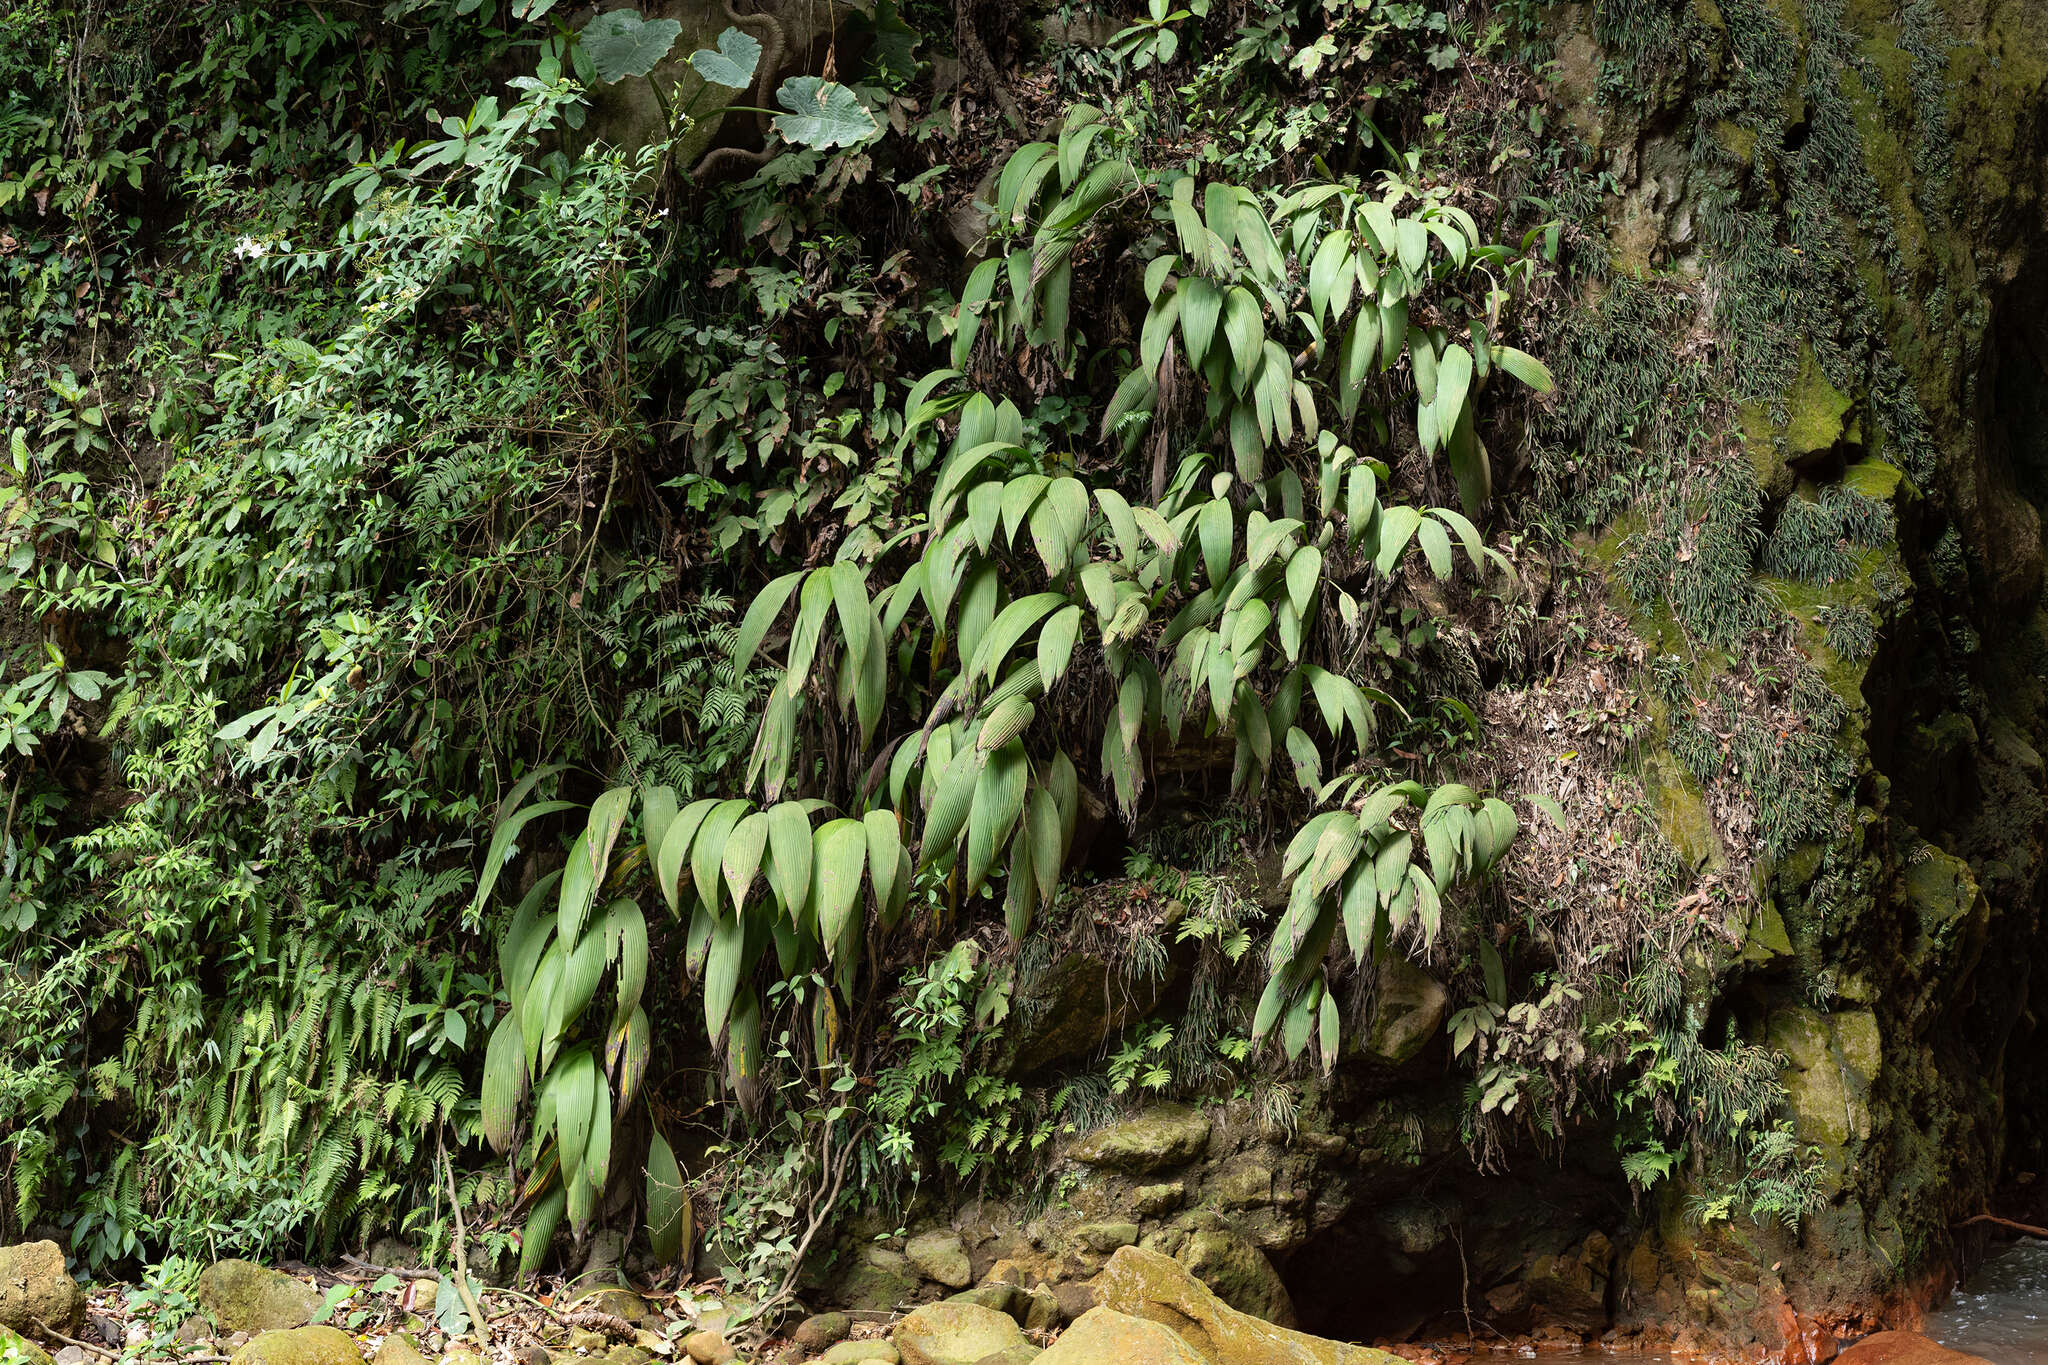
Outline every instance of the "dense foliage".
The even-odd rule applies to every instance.
[[[1808,1200],[1766,1053],[1702,1039],[1646,932],[1598,971],[1510,971],[1514,912],[1451,888],[1484,881],[1542,800],[1473,776],[1476,620],[1521,650],[1538,626],[1516,576],[1602,485],[1558,452],[1600,426],[1589,412],[1560,440],[1545,342],[1590,199],[1574,150],[1515,72],[1538,30],[1518,8],[1335,0],[1136,6],[1099,42],[1070,14],[1014,86],[972,35],[1017,61],[1024,40],[969,7],[875,4],[848,15],[825,73],[789,75],[749,129],[702,103],[787,74],[742,25],[685,58],[677,21],[472,0],[396,0],[377,8],[27,4],[0,12],[0,424],[11,432],[4,521],[6,810],[0,1125],[8,1231],[54,1221],[89,1266],[158,1259],[174,1248],[327,1249],[387,1230],[443,1242],[449,1167],[490,1248],[542,1265],[560,1227],[642,1226],[665,1261],[691,1241],[689,1186],[728,1273],[782,1290],[843,1196],[886,1203],[920,1182],[974,1179],[1136,1092],[1236,1078],[1273,1096],[1345,1054],[1351,986],[1390,954],[1446,952],[1473,994],[1451,1024],[1481,1153],[1512,1123],[1555,1138],[1589,1070],[1645,1187],[1672,1171],[1689,1136],[1732,1147],[1766,1195],[1724,1205],[1796,1218]],[[1120,878],[1181,908],[1116,946],[1127,962],[1199,953],[1198,983],[1178,1024],[1141,1026],[1075,1074],[1025,1082],[993,1060],[1012,997],[1033,964],[1096,924],[1090,890]],[[1281,854],[1271,916],[1247,889],[1265,847]],[[617,111],[643,85],[667,124],[646,135]],[[1531,680],[1544,661],[1521,651],[1494,678]],[[1846,502],[1839,541],[1881,532]]]

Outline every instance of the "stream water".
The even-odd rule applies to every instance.
[[[2024,1240],[1987,1262],[1968,1283],[1958,1289],[1944,1308],[1927,1316],[1925,1333],[1945,1346],[1983,1356],[1999,1365],[2048,1365],[2048,1243]]]

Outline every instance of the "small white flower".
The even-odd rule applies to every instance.
[[[265,255],[269,247],[250,236],[243,235],[232,250],[238,258],[253,260]]]

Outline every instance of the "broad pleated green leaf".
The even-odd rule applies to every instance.
[[[656,1130],[651,1134],[646,1169],[647,1232],[651,1251],[660,1265],[673,1266],[681,1262],[693,1238],[693,1222],[691,1202],[679,1164],[668,1141]]]

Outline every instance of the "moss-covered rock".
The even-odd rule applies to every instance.
[[[1212,1121],[1188,1106],[1157,1104],[1130,1118],[1106,1126],[1087,1135],[1069,1149],[1068,1155],[1081,1163],[1133,1175],[1141,1175],[1186,1165],[1203,1154],[1209,1142]]]
[[[308,1324],[321,1306],[322,1296],[311,1285],[253,1262],[231,1259],[214,1263],[201,1274],[194,1291],[196,1299],[225,1331],[259,1333],[289,1329]]]
[[[1081,1316],[1039,1359],[1042,1365],[1206,1365],[1205,1358],[1166,1325],[1101,1306]]]
[[[18,1332],[35,1331],[40,1323],[73,1334],[83,1321],[85,1297],[67,1269],[63,1252],[55,1242],[45,1240],[0,1248],[0,1325]]]
[[[1267,1322],[1230,1307],[1175,1259],[1137,1248],[1126,1248],[1118,1251],[1093,1284],[1100,1306],[1159,1323],[1171,1329],[1210,1365],[1399,1365],[1399,1356],[1318,1338]]]
[[[8,1327],[0,1326],[0,1365],[53,1365],[52,1357],[36,1343]]]
[[[362,1355],[353,1339],[338,1329],[327,1326],[305,1326],[292,1329],[262,1332],[233,1354],[232,1365],[362,1365]]]
[[[905,1249],[906,1258],[922,1275],[946,1287],[960,1289],[972,1284],[974,1278],[971,1264],[962,1238],[956,1230],[947,1228],[931,1230],[910,1238]]]
[[[920,1307],[897,1323],[890,1336],[905,1365],[974,1365],[986,1357],[1025,1343],[1017,1322],[1007,1314],[973,1304],[946,1302]]]

